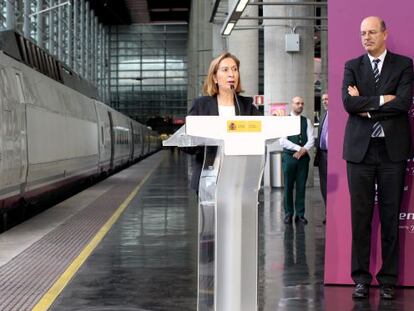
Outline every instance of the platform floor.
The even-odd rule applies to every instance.
[[[0,236],[0,310],[31,310],[40,300],[52,303],[50,310],[87,310],[196,311],[197,261],[197,204],[195,194],[188,189],[187,168],[187,155],[177,152],[163,151],[110,178],[27,223],[23,224]],[[414,310],[414,289],[398,289],[398,299],[390,302],[380,301],[378,288],[372,288],[369,301],[355,302],[351,299],[352,286],[323,286],[324,238],[323,207],[318,187],[308,188],[306,216],[310,224],[285,226],[283,222],[282,191],[277,189],[265,190],[260,194],[259,223],[259,311],[290,310]],[[70,227],[76,219],[81,221],[86,235],[82,240],[89,241],[104,224],[134,188],[139,192],[132,197],[120,217],[98,243],[90,256],[86,256],[73,278],[67,277],[68,284],[62,287],[62,292],[55,298],[45,295],[50,286],[59,281],[67,266],[76,259],[83,246],[76,237],[81,235],[75,227]],[[62,244],[67,251],[59,249],[49,258],[39,254],[54,247],[57,232],[69,232],[68,244]],[[109,209],[108,215],[101,215],[97,207]],[[41,257],[46,267],[34,268]],[[13,245],[23,245],[18,250],[13,250]],[[68,213],[71,206],[74,215]],[[36,250],[36,245],[44,248]],[[31,273],[35,268],[39,273]]]

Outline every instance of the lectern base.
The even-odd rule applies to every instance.
[[[199,201],[199,272],[198,311],[226,311],[230,310],[251,311],[257,310],[257,243],[258,239],[257,222],[258,191],[263,171],[264,161],[264,156],[260,155],[252,156],[222,156],[220,148],[212,148],[208,147],[200,180]],[[215,158],[211,155],[215,153]]]

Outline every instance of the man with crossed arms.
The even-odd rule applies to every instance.
[[[374,207],[376,187],[378,191],[378,198],[381,226],[382,266],[376,277],[381,287],[380,295],[382,299],[395,299],[394,287],[398,278],[399,255],[398,240],[398,230],[399,212],[403,192],[406,164],[410,154],[410,130],[408,114],[412,101],[413,62],[410,58],[392,53],[385,47],[388,35],[385,23],[381,18],[370,16],[362,21],[360,30],[362,44],[367,53],[346,63],[342,89],[343,104],[348,116],[344,140],[343,158],[347,161],[348,184],[351,200],[352,240],[352,252],[351,275],[356,285],[353,294],[353,299],[366,299],[369,294],[369,288],[372,278],[369,268],[370,258],[371,226]]]

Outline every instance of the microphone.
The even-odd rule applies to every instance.
[[[240,105],[238,99],[236,91],[235,93],[234,85],[231,85],[230,87],[233,92],[235,100],[237,105],[238,111],[238,115],[241,115]]]

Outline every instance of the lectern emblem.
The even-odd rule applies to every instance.
[[[262,124],[260,120],[227,120],[227,132],[238,133],[245,133],[249,132],[253,133],[257,133],[262,131]]]

